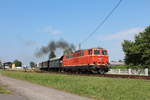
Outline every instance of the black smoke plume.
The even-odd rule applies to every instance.
[[[64,54],[69,54],[73,52],[74,50],[75,52],[75,46],[74,45],[67,42],[63,40],[58,40],[60,41],[53,41],[49,42],[47,46],[45,46],[41,47],[39,51],[36,53],[36,57],[40,57],[46,54],[49,54],[49,56],[51,52],[55,53],[56,49],[58,49],[58,48],[63,50]]]

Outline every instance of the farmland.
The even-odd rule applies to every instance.
[[[146,100],[150,99],[150,81],[146,80],[127,79],[111,78],[98,77],[88,76],[70,75],[55,74],[39,73],[29,73],[21,72],[1,71],[0,73],[4,75],[18,79],[25,80],[34,83],[46,86],[47,87],[54,88],[65,91],[80,95],[89,97],[94,98],[100,100]]]

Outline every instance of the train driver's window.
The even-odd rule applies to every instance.
[[[94,50],[94,54],[96,55],[100,55],[100,50]]]
[[[102,50],[102,54],[105,55],[107,55],[107,51],[106,50]]]

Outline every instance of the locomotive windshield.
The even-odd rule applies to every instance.
[[[100,55],[100,50],[94,50],[94,54],[96,55]]]
[[[107,51],[106,50],[102,50],[102,54],[105,55],[107,55]]]

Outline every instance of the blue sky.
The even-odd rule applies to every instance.
[[[119,0],[0,0],[0,44],[1,48],[0,53],[0,59],[4,61],[12,61],[16,59],[22,60],[24,64],[28,64],[31,61],[35,61],[37,62],[47,58],[45,57],[40,59],[35,57],[34,55],[38,50],[41,46],[46,45],[49,41],[63,39],[71,43],[73,43],[77,46],[79,42],[86,38],[90,32],[94,30],[97,25],[101,22],[118,1]],[[149,3],[150,5],[150,0],[124,0],[119,7],[107,21],[88,41],[82,45],[82,48],[90,48],[100,46],[105,48],[109,50],[110,60],[116,60],[123,59],[124,55],[121,48],[121,42],[125,39],[130,40],[134,40],[134,35],[144,30],[146,26],[150,25],[150,8]]]

